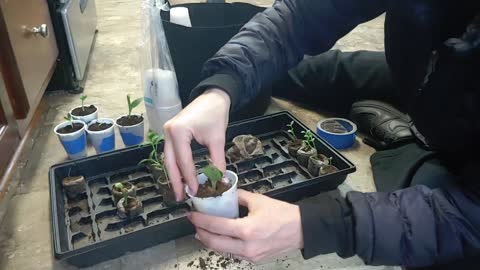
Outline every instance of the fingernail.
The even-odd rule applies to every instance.
[[[200,240],[200,238],[198,234],[196,232],[195,237],[197,240]]]
[[[191,212],[187,212],[186,216],[191,222]]]

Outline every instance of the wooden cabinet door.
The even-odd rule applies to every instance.
[[[47,0],[0,0],[0,4],[13,51],[23,84],[30,104],[33,105],[42,91],[47,79],[49,80],[49,73],[57,58],[58,52],[48,7]],[[49,33],[45,37],[40,34],[35,34],[31,31],[36,27],[40,29],[43,23],[46,27]]]
[[[24,134],[42,97],[44,92],[53,73],[58,54],[58,50],[48,7],[47,0],[0,0],[0,11],[2,15],[9,41],[11,50],[14,57],[15,67],[9,67],[18,70],[19,78],[17,78],[23,85],[23,89],[14,89],[11,87],[6,88],[11,98],[14,94],[10,91],[24,91],[25,101],[30,109],[27,114],[18,121],[18,127],[20,134]],[[14,112],[16,112],[19,106],[23,106],[26,104],[16,104],[15,101],[11,100]],[[7,87],[11,84],[10,80],[6,81]]]
[[[0,199],[4,188],[5,181],[3,176],[20,142],[20,138],[13,115],[13,111],[11,109],[3,80],[2,74],[0,72]]]

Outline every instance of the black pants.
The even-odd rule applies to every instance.
[[[342,116],[347,116],[352,104],[356,101],[369,99],[387,102],[400,110],[405,110],[402,97],[402,90],[395,86],[383,52],[358,51],[349,53],[332,50],[320,55],[307,58],[294,68],[281,80],[275,83],[273,89],[273,95],[295,101],[324,112]],[[372,170],[378,191],[391,191],[417,184],[423,184],[433,188],[451,184],[455,177],[447,168],[442,160],[437,158],[436,153],[430,151],[415,143],[410,143],[394,149],[376,152],[371,158]]]

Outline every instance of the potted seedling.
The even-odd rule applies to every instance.
[[[66,192],[68,198],[74,198],[86,191],[85,184],[85,180],[83,176],[68,176],[70,177],[65,177],[62,181],[62,185]]]
[[[233,146],[228,149],[226,155],[232,162],[236,162],[253,158],[254,157],[259,156],[264,154],[264,151],[262,143],[257,137],[250,135],[238,135],[233,140]]]
[[[327,164],[320,167],[319,172],[320,175],[324,175],[333,173],[339,170],[338,169],[336,166],[335,166],[331,164]]]
[[[116,205],[117,205],[118,215],[122,218],[131,218],[140,215],[143,211],[143,209],[142,204],[140,200],[134,196],[129,196],[127,192],[124,192],[122,198],[118,201]]]
[[[87,95],[82,94],[80,97],[81,102],[81,106],[75,108],[70,111],[70,113],[75,120],[80,120],[87,124],[89,123],[98,117],[98,110],[96,106],[94,105],[87,105],[89,106],[84,105],[84,103],[87,97]]]
[[[142,98],[134,99],[136,100],[131,101],[130,95],[127,95],[128,110],[128,114],[120,117],[115,121],[118,127],[123,141],[126,146],[130,146],[137,145],[143,142],[144,138],[144,117],[141,115],[136,115],[132,114],[132,110],[136,107],[142,102]]]
[[[147,144],[151,145],[152,149],[149,155],[149,157],[140,161],[140,164],[146,164],[147,167],[152,174],[157,183],[159,184],[164,201],[167,205],[176,203],[175,196],[171,188],[170,183],[166,169],[164,163],[164,153],[158,154],[158,146],[163,140],[163,138],[153,132],[149,132],[147,136],[148,140]]]
[[[132,197],[136,197],[136,186],[128,182],[120,182],[122,183],[117,183],[113,185],[112,192],[114,199],[115,204],[117,204],[119,200],[123,198],[125,194]]]
[[[317,154],[310,156],[310,157],[308,161],[308,170],[312,175],[317,176],[319,173],[319,171],[322,166],[329,165],[331,164],[331,158],[329,158],[323,154],[317,153]]]
[[[309,130],[301,132],[305,135],[304,136],[302,147],[297,151],[297,159],[302,166],[307,167],[308,167],[308,162],[310,157],[316,155],[317,153],[316,147],[315,144],[315,139],[313,134],[314,133]]]
[[[212,164],[211,163],[204,168],[204,172],[198,175],[197,179],[199,186],[197,194],[193,195],[187,185],[186,188],[186,193],[191,198],[194,208],[202,213],[210,215],[228,218],[237,218],[239,215],[238,196],[237,189],[238,177],[234,172],[227,170],[225,174]]]
[[[85,157],[87,154],[87,140],[85,130],[85,123],[79,120],[73,120],[72,116],[70,113],[64,118],[66,121],[56,126],[54,130],[68,155],[70,159],[76,159]]]
[[[287,144],[288,151],[290,155],[291,156],[295,158],[297,157],[297,153],[300,148],[302,147],[303,143],[303,141],[297,137],[294,131],[294,130],[293,126],[294,122],[293,120],[290,124],[287,124],[288,129],[287,131],[292,137],[294,139]]]
[[[115,148],[115,136],[114,127],[115,123],[113,119],[105,118],[99,118],[101,119],[96,119],[92,121],[88,124],[87,131],[89,138],[97,153],[98,154],[103,153],[109,151],[113,151]]]

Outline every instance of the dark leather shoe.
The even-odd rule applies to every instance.
[[[359,132],[364,134],[367,136],[364,140],[365,143],[379,150],[387,149],[395,147],[406,142],[413,141],[414,138],[410,129],[411,120],[409,116],[399,111],[392,106],[383,102],[371,100],[366,100],[353,103],[350,113],[350,118],[357,126]]]

